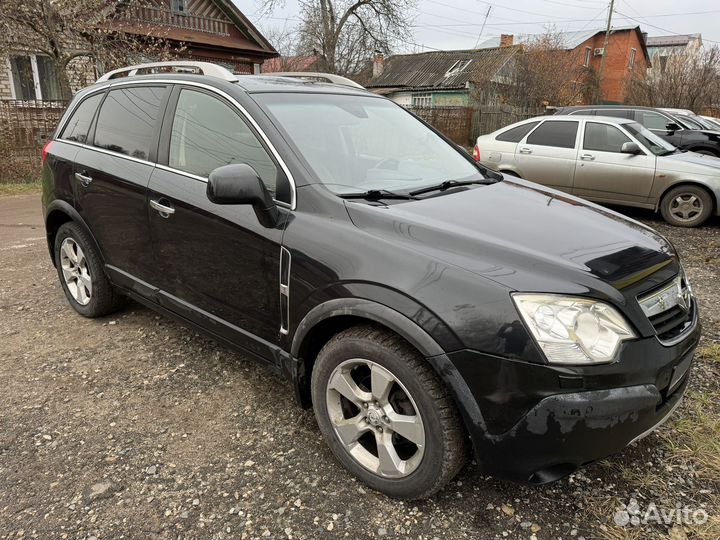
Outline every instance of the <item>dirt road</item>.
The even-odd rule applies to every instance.
[[[343,470],[324,445],[312,413],[295,407],[289,386],[257,364],[135,304],[108,319],[88,320],[75,314],[65,300],[47,253],[38,195],[18,197],[0,197],[0,537],[121,538],[195,537],[352,538],[381,537],[522,537],[661,536],[665,534],[718,537],[718,391],[720,375],[720,291],[720,227],[717,220],[697,232],[670,228],[644,213],[639,216],[670,236],[686,257],[686,266],[702,304],[706,338],[687,402],[668,426],[620,454],[547,487],[528,487],[485,478],[470,464],[448,488],[431,500],[413,503],[395,502],[364,487]],[[673,509],[678,504],[709,513],[706,524],[616,525],[613,516],[634,498],[642,509],[652,502]]]

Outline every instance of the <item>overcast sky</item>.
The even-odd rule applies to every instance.
[[[491,8],[482,36],[483,39],[503,33],[542,33],[551,26],[559,30],[604,29],[609,1],[599,0],[418,0],[418,9],[413,13],[407,13],[413,25],[414,39],[406,45],[405,50],[459,49],[475,47],[487,10]],[[712,45],[720,41],[720,0],[616,0],[613,26],[639,25],[650,35],[701,33],[706,44]],[[257,14],[259,0],[234,0],[243,12],[260,28],[291,26],[297,24],[297,1],[287,0],[285,8],[276,10],[270,18],[260,18]]]

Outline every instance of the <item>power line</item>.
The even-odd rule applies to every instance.
[[[681,34],[672,30],[665,28],[660,27],[639,19],[630,16],[617,11],[618,14],[624,17],[634,21],[640,24],[643,24],[670,34],[676,35]],[[718,44],[720,41],[717,41],[709,39],[703,38],[703,41],[705,41]]]

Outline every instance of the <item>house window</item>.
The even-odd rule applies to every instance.
[[[585,52],[584,63],[584,67],[589,67],[590,65],[591,58],[592,52],[592,48],[590,47],[586,47]]]
[[[446,72],[445,77],[453,76],[458,74],[465,70],[472,61],[470,58],[465,60],[460,60],[454,63],[448,71]]]
[[[632,70],[634,68],[637,50],[633,47],[630,52],[630,56],[629,67]]]
[[[177,13],[184,14],[186,13],[187,7],[187,1],[185,0],[172,0],[172,11]]]
[[[412,95],[412,106],[418,108],[430,108],[432,105],[432,93],[417,93]]]
[[[10,69],[12,80],[13,98],[19,100],[44,100],[49,101],[61,99],[61,94],[59,80],[55,63],[53,59],[47,56],[35,55],[10,56]]]

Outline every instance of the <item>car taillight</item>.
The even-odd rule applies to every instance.
[[[480,150],[478,146],[479,145],[475,145],[472,156],[475,161],[480,161],[481,156],[480,154]]]
[[[41,157],[41,165],[45,166],[44,165],[52,143],[52,141],[48,141],[43,147]]]

